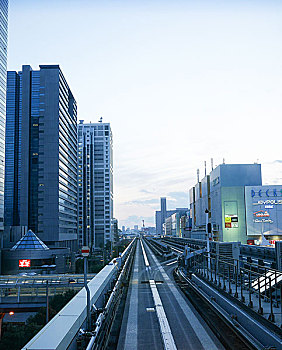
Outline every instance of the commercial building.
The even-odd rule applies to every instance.
[[[33,272],[38,274],[73,273],[75,272],[75,256],[70,250],[70,248],[53,248],[51,249],[45,244],[30,230],[10,249],[2,249],[2,274],[15,274],[27,272],[29,273]]]
[[[61,70],[58,65],[40,65],[40,69],[35,71],[28,65],[24,65],[21,72],[9,71],[7,77],[6,148],[5,191],[5,243],[8,248],[17,242],[29,228],[51,247],[68,247],[75,251],[77,247],[77,108],[75,99]]]
[[[79,221],[78,225],[79,241],[79,245],[88,245],[93,249],[103,248],[107,241],[112,240],[113,200],[113,144],[111,127],[109,123],[102,123],[102,122],[86,124],[81,120],[78,126],[78,180],[79,196],[78,200],[79,208]]]
[[[282,240],[282,186],[276,185],[266,186],[262,186],[261,164],[221,164],[216,168],[200,182],[199,182],[189,191],[190,205],[190,213],[192,220],[192,230],[191,234],[193,238],[205,238],[206,217],[205,210],[208,209],[209,213],[209,221],[212,227],[213,239],[220,241],[239,241],[243,243],[256,243],[264,237],[271,241]]]
[[[5,169],[4,171],[5,161],[5,131],[6,109],[6,89],[7,67],[7,51],[8,29],[8,0],[1,0],[0,3],[0,237],[2,243],[4,228],[4,177]]]

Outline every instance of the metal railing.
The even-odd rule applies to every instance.
[[[18,304],[25,297],[42,297],[46,296],[46,289],[49,288],[49,295],[55,295],[63,292],[68,289],[80,290],[84,284],[83,275],[54,275],[50,276],[45,276],[23,277],[16,276],[0,277],[0,303],[7,302],[11,299],[16,297]],[[88,281],[89,281],[97,274],[88,274]]]
[[[247,306],[261,315],[268,314],[268,320],[274,323],[276,322],[282,327],[282,304],[281,300],[282,292],[282,272],[252,263],[245,264],[241,261],[234,258],[213,253],[203,252],[194,256],[191,262],[194,273],[204,278],[208,281],[212,283],[218,288],[228,293]]]

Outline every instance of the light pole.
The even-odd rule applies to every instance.
[[[207,241],[207,245],[208,261],[208,269],[210,269],[210,236],[209,238],[210,233],[209,230],[210,232],[209,217],[209,210],[207,209],[205,210],[206,218],[206,229]]]
[[[49,290],[48,279],[46,279],[46,325],[49,321]]]
[[[87,310],[86,327],[86,331],[90,331],[90,291],[87,282],[87,258],[89,255],[90,250],[88,246],[83,246],[85,247],[82,247],[81,251],[84,258],[84,285],[86,292],[86,306]]]

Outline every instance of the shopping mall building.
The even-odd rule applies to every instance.
[[[242,243],[257,244],[262,240],[262,234],[269,242],[274,244],[274,240],[282,240],[282,185],[262,186],[261,164],[221,164],[213,170],[193,187],[189,190],[190,212],[192,219],[192,232],[191,237],[198,238],[205,238],[206,212],[208,208],[208,219],[211,224],[213,237],[215,240],[224,241],[241,241]]]

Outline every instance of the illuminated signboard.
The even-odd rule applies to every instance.
[[[274,185],[270,186],[246,186],[245,189],[246,213],[247,234],[257,236],[263,234],[267,237],[269,235],[273,236],[282,235],[282,186]]]
[[[225,201],[224,204],[224,209],[225,217],[224,215],[225,223],[225,228],[239,228],[238,219],[238,205],[237,201]]]
[[[23,260],[19,260],[19,267],[30,267],[31,265],[31,260],[29,259],[21,259]]]

